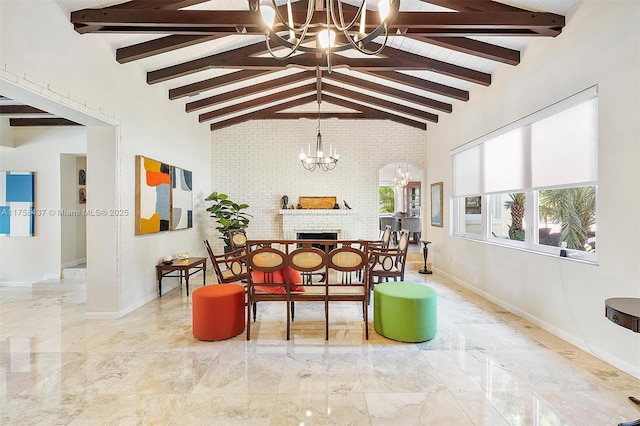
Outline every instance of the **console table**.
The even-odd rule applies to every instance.
[[[625,297],[623,298],[610,298],[605,300],[605,316],[611,321],[616,324],[631,330],[632,332],[640,333],[640,298],[635,298]],[[634,421],[619,423],[618,426],[640,426],[640,419]],[[629,396],[629,400],[636,404],[640,405],[640,400],[632,396]]]
[[[614,323],[638,333],[640,333],[640,298],[614,298],[606,299],[605,304],[605,316]]]
[[[192,257],[187,259],[181,260],[177,259],[168,264],[162,262],[156,265],[156,270],[158,285],[159,297],[162,297],[161,285],[163,277],[179,277],[181,285],[182,283],[182,278],[185,278],[187,296],[189,296],[189,277],[197,272],[202,271],[203,273],[203,286],[206,281],[206,257]],[[170,275],[174,272],[178,272],[178,275]]]

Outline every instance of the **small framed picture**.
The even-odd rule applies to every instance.
[[[86,185],[86,172],[84,169],[80,169],[79,172],[79,185]]]
[[[443,227],[442,213],[443,209],[443,182],[439,182],[437,183],[431,184],[431,225],[438,227]]]

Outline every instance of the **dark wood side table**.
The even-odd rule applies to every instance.
[[[168,264],[162,262],[156,265],[156,270],[158,285],[159,297],[162,297],[161,285],[163,277],[179,277],[181,285],[182,283],[182,278],[185,278],[187,296],[189,296],[189,277],[197,272],[202,271],[203,273],[203,286],[206,281],[206,257],[191,257],[182,261],[177,259]],[[178,272],[178,275],[170,275],[174,272]]]
[[[605,316],[611,321],[616,324],[631,330],[632,332],[640,333],[640,298],[622,297],[624,298],[610,298],[605,300]],[[640,426],[640,419],[637,420],[618,424],[618,426]],[[640,400],[632,396],[629,396],[629,400],[636,404],[640,405]]]
[[[605,316],[611,321],[621,326],[629,329],[640,334],[640,298],[625,298],[614,298],[606,299],[605,304]]]

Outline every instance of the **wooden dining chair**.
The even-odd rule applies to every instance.
[[[244,229],[230,229],[228,232],[228,236],[230,244],[231,250],[236,250],[240,248],[245,248],[247,239],[246,233]]]
[[[244,247],[218,255],[215,255],[207,239],[203,239],[204,244],[214,268],[215,275],[219,284],[236,283],[244,285],[246,290],[248,275],[248,271],[246,266],[245,253]],[[254,303],[252,307],[254,314],[254,318],[257,309]]]
[[[326,320],[326,337],[328,341],[329,329],[329,306],[331,302],[341,301],[346,302],[361,302],[362,304],[365,333],[365,338],[369,340],[368,313],[369,295],[368,286],[368,271],[366,267],[368,263],[368,243],[360,241],[355,242],[344,243],[328,253],[327,258],[327,297]]]
[[[254,322],[256,318],[255,306],[257,306],[257,302],[284,302],[287,306],[286,339],[290,340],[290,324],[291,320],[290,309],[290,296],[285,282],[283,284],[283,276],[281,271],[286,270],[288,263],[287,254],[283,251],[272,247],[258,246],[250,246],[248,245],[246,249],[246,262],[248,283],[247,288],[247,340],[250,340],[251,326],[251,313],[248,305],[253,306]]]
[[[288,256],[288,268],[301,278],[306,277],[299,282],[303,285],[298,285],[293,278],[294,274],[289,273],[287,281],[289,285],[291,304],[291,320],[294,321],[295,315],[295,301],[324,301],[326,305],[326,290],[325,286],[326,276],[326,246],[325,249],[308,245],[294,249]],[[310,278],[313,276],[321,276],[320,280],[315,281]]]
[[[243,249],[234,250],[220,255],[215,255],[207,239],[203,240],[210,259],[214,267],[214,269],[218,283],[227,283],[246,282],[247,278],[247,270],[245,264]]]
[[[400,231],[400,235],[397,247],[393,248],[381,248],[373,246],[369,251],[369,288],[371,292],[375,284],[392,279],[395,281],[403,281],[407,256],[409,241],[409,233],[406,231]]]

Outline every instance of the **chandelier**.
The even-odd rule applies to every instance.
[[[305,154],[303,148],[300,154],[299,158],[303,166],[306,170],[313,171],[317,169],[324,171],[326,171],[334,169],[340,156],[333,149],[331,144],[330,146],[329,155],[325,157],[324,153],[320,128],[320,102],[318,102],[318,116],[317,133],[316,146],[314,156],[312,155],[309,143],[308,154]]]
[[[343,13],[343,0],[318,0],[318,7],[315,0],[307,0],[307,8],[305,22],[298,25],[294,23],[291,0],[287,0],[287,19],[283,16],[277,5],[275,0],[249,0],[249,8],[255,19],[265,29],[267,50],[276,59],[287,59],[298,51],[307,53],[326,54],[327,60],[328,72],[331,73],[331,52],[336,52],[354,49],[366,55],[375,55],[381,52],[387,43],[389,25],[393,22],[399,10],[400,0],[380,0],[378,7],[381,22],[371,32],[367,33],[367,16],[366,0],[362,0],[351,20]],[[383,34],[384,42],[376,50],[367,50],[365,45]],[[283,55],[277,55],[273,48],[272,43],[290,49]],[[326,20],[314,19],[317,6],[319,12],[326,11]],[[280,35],[276,31],[288,31],[288,39]],[[336,32],[341,32],[345,36],[336,41]],[[355,29],[360,17],[359,28]],[[308,43],[313,41],[314,36],[317,43]],[[276,16],[280,22],[275,22]]]
[[[393,180],[395,188],[399,190],[405,187],[409,183],[410,177],[410,173],[408,170],[408,165],[404,164],[405,165],[399,165],[397,166]]]

